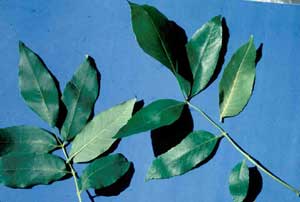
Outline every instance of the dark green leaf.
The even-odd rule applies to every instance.
[[[249,182],[249,169],[246,164],[246,163],[245,159],[244,161],[236,165],[233,169],[230,176],[229,181],[229,186],[230,192],[233,197],[234,202],[243,202],[246,197],[248,192]]]
[[[12,127],[4,128],[0,129],[0,156],[13,152],[14,153],[46,153],[51,151],[57,148],[58,146],[56,139],[52,134],[45,130],[39,128],[28,126],[14,126]]]
[[[154,156],[156,157],[166,152],[172,148],[177,145],[186,137],[193,131],[194,124],[192,115],[188,105],[185,105],[180,116],[176,121],[169,125],[161,127],[151,131],[152,149],[153,147]]]
[[[113,107],[99,114],[92,119],[75,138],[72,143],[72,147],[70,153],[70,159],[74,158],[74,162],[86,162],[92,160],[109,149],[116,140],[113,136],[115,136],[122,126],[124,126],[131,117],[136,99],[132,99],[128,101]]]
[[[62,99],[68,111],[66,119],[62,127],[61,133],[64,140],[70,140],[74,138],[76,134],[80,132],[81,130],[86,124],[93,110],[94,105],[99,93],[99,88],[98,73],[96,65],[93,59],[89,56],[87,56],[84,62],[80,66],[72,78],[68,83],[63,93]]]
[[[166,16],[165,16],[155,8],[151,6],[145,5],[140,5],[133,3],[129,3],[131,10],[131,15],[133,30],[136,36],[136,38],[139,44],[144,51],[159,61],[173,72],[175,72],[176,57],[172,54],[171,43],[168,41],[167,32],[169,24],[169,21]]]
[[[167,125],[171,124],[179,118],[184,107],[185,103],[174,100],[168,99],[162,99],[157,101],[153,102],[136,113],[128,122],[125,126],[121,128],[121,129],[115,137],[116,138],[120,138],[146,131],[151,130]]]
[[[180,74],[179,73],[175,73],[175,75],[179,84],[181,91],[185,94],[183,95],[187,98],[190,97],[191,87],[191,82],[189,81],[193,79],[188,80],[190,79],[187,79]]]
[[[225,69],[221,80],[219,84],[219,97],[220,119],[222,120],[226,117],[230,117],[238,115],[244,108],[247,104],[251,96],[254,84],[255,76],[255,70],[256,50],[253,41],[253,36],[251,36],[250,41],[238,49],[231,59],[229,63]]]
[[[198,30],[196,32],[187,44],[186,46],[189,60],[191,68],[193,75],[194,81],[192,89],[192,96],[197,94],[207,87],[215,71],[219,57],[219,53],[221,49],[222,43],[222,16],[217,16],[212,19],[204,25]]]
[[[60,179],[65,176],[68,172],[64,160],[58,157],[51,154],[10,154],[0,158],[0,183],[13,188],[29,188],[36,185],[44,184],[48,184],[52,182]]]
[[[161,63],[167,67],[173,72],[177,79],[179,83],[181,88],[186,95],[189,95],[191,86],[190,81],[192,77],[190,69],[187,58],[183,58],[187,56],[186,55],[185,45],[187,41],[187,38],[184,30],[175,23],[171,21],[159,11],[155,8],[151,6],[145,5],[140,5],[129,2],[131,10],[132,27],[135,34],[138,42],[141,48],[148,54],[156,59]]]
[[[28,106],[35,112],[44,120],[48,123],[54,128],[58,118],[59,108],[59,94],[53,78],[51,74],[39,56],[27,47],[26,47],[24,43],[20,42],[19,47],[20,56],[19,67],[19,86],[23,97]]]
[[[191,170],[211,157],[214,153],[217,148],[218,142],[220,137],[215,136],[210,133],[206,131],[198,131],[190,133],[181,143],[171,149],[167,152],[161,155],[153,161],[151,166],[147,174],[146,180],[156,179],[160,179],[169,178],[174,176],[181,175]]]
[[[80,178],[79,183],[79,187],[81,191],[84,191],[90,188],[97,189],[101,189],[109,186],[113,184],[125,174],[126,174],[129,169],[131,165],[131,161],[130,163],[122,154],[113,154],[115,155],[110,155],[96,160],[90,164],[88,166],[83,172],[81,177]]]

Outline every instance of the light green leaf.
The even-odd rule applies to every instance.
[[[124,126],[131,117],[136,99],[132,99],[128,101],[113,107],[99,114],[93,118],[74,139],[72,143],[72,147],[70,153],[70,159],[74,158],[73,159],[74,162],[86,162],[92,160],[108,150],[111,146],[111,145],[117,140],[113,138],[117,133],[122,126]]]
[[[230,176],[229,181],[229,186],[230,192],[233,197],[234,202],[243,202],[246,197],[248,192],[249,182],[249,169],[246,164],[246,163],[245,159],[244,161],[236,165],[233,169]]]
[[[86,124],[93,110],[94,105],[99,93],[99,88],[98,73],[96,65],[93,59],[89,56],[87,56],[84,62],[80,66],[72,78],[67,84],[65,89],[63,93],[62,100],[65,105],[67,109],[67,116],[62,127],[61,132],[62,136],[64,140],[70,140],[74,138],[82,129]]]
[[[220,120],[222,120],[226,117],[230,117],[238,115],[244,108],[247,104],[251,96],[254,84],[255,76],[255,70],[256,50],[253,41],[253,36],[251,36],[249,42],[244,45],[238,49],[231,59],[229,63],[225,69],[221,80],[219,84],[219,100],[220,116]]]
[[[129,2],[131,10],[131,17],[133,30],[135,34],[137,40],[141,48],[148,54],[157,60],[171,70],[176,77],[183,92],[188,96],[191,86],[189,77],[192,77],[190,68],[187,64],[183,64],[184,60],[182,60],[183,55],[185,52],[185,45],[187,42],[187,38],[184,30],[175,23],[176,22],[171,21],[157,9],[151,6],[147,5],[140,5],[133,3]]]
[[[54,128],[58,118],[59,108],[59,95],[58,90],[55,84],[54,79],[49,71],[39,56],[27,47],[24,43],[20,42],[19,45],[20,58],[19,65],[19,86],[23,97],[28,106],[35,112],[44,120],[48,123]]]
[[[46,153],[58,148],[58,144],[56,138],[49,132],[45,130],[38,128],[30,126],[12,126],[14,127],[2,128],[0,130],[0,156],[5,155],[12,152],[15,153]]]
[[[207,87],[215,71],[218,61],[219,57],[219,53],[221,49],[222,45],[222,16],[216,16],[204,25],[195,33],[187,44],[186,47],[191,68],[193,75],[194,81],[192,89],[192,93],[191,96],[194,96],[203,90]]]
[[[184,107],[185,103],[170,99],[161,99],[153,102],[136,113],[134,115],[128,122],[125,126],[121,128],[115,138],[120,138],[132,135],[138,133],[154,129],[171,124],[179,118]]]
[[[6,155],[0,158],[0,182],[6,186],[14,188],[29,188],[36,185],[47,184],[60,179],[70,172],[66,169],[66,165],[63,159],[60,158],[51,154],[9,154],[11,155]]]
[[[218,144],[220,137],[215,136],[210,133],[206,131],[196,131],[191,133],[180,143],[176,146],[171,149],[167,152],[161,155],[154,160],[147,174],[146,180],[157,179],[162,179],[169,178],[175,176],[181,175],[191,170],[201,163],[208,159],[214,152]]]
[[[81,191],[84,191],[90,188],[97,189],[99,189],[107,187],[113,184],[119,179],[127,173],[131,165],[131,161],[130,163],[122,154],[113,154],[115,155],[111,155],[104,157],[103,157],[94,161],[90,164],[87,167],[83,172],[79,180],[79,187]]]

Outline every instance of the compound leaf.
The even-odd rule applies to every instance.
[[[28,126],[12,126],[14,127],[2,128],[0,130],[0,156],[5,155],[12,152],[15,153],[46,153],[58,148],[58,144],[56,139],[53,134],[45,130],[36,127]]]
[[[151,130],[167,125],[171,124],[179,118],[184,107],[185,103],[170,99],[161,99],[153,102],[136,113],[134,115],[128,122],[125,126],[121,128],[115,138],[120,138],[132,135],[138,133],[146,131]]]
[[[14,188],[29,188],[36,185],[47,184],[60,179],[65,176],[69,172],[66,167],[64,160],[55,155],[49,154],[11,154],[0,157],[0,182],[6,186]]]
[[[219,84],[219,100],[220,116],[220,120],[222,120],[226,117],[230,117],[238,115],[246,106],[251,96],[253,89],[255,77],[255,70],[256,50],[253,41],[253,36],[251,36],[249,42],[244,45],[237,50],[231,59],[229,63],[225,69],[223,75]]]
[[[74,162],[86,162],[92,160],[109,149],[112,145],[117,139],[113,138],[117,133],[122,126],[124,126],[131,117],[136,99],[132,99],[128,101],[113,107],[99,114],[92,119],[74,139],[72,143],[72,147],[70,153],[70,160],[72,157]]]
[[[87,56],[84,62],[80,66],[73,76],[71,80],[67,84],[65,89],[63,93],[62,100],[65,105],[67,109],[67,115],[61,130],[61,133],[64,140],[70,140],[74,138],[77,133],[81,131],[86,124],[93,110],[94,105],[99,93],[99,81],[97,67],[92,57]]]
[[[204,25],[198,30],[196,32],[189,41],[186,46],[188,58],[189,58],[190,66],[192,71],[194,82],[192,88],[192,92],[191,97],[197,94],[207,87],[215,71],[218,62],[219,56],[220,51],[222,46],[222,16],[216,16]]]
[[[249,169],[246,164],[246,163],[245,159],[244,161],[236,165],[231,172],[229,180],[229,186],[230,192],[233,197],[234,202],[243,202],[247,195],[249,186]]]
[[[54,127],[57,121],[59,112],[59,94],[54,79],[44,63],[38,55],[31,50],[21,41],[19,44],[20,59],[19,64],[19,85],[21,93],[27,105],[43,119],[53,127]]]
[[[218,142],[220,138],[206,131],[196,131],[191,133],[180,143],[176,146],[171,149],[167,152],[159,156],[153,161],[151,166],[147,174],[146,180],[157,179],[162,179],[169,178],[175,176],[181,175],[191,170],[200,164],[209,159],[214,153],[217,148]]]
[[[90,188],[97,189],[101,189],[109,186],[113,184],[119,179],[126,174],[129,169],[131,165],[131,161],[130,163],[122,154],[113,154],[115,155],[111,155],[103,157],[94,161],[90,164],[87,167],[83,172],[80,178],[79,183],[79,187],[81,191],[84,191]]]

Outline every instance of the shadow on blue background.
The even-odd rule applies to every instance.
[[[121,0],[57,1],[32,1],[0,0],[0,78],[1,84],[0,127],[23,124],[35,125],[45,128],[49,127],[43,122],[25,105],[18,91],[18,40],[22,40],[42,57],[48,66],[60,81],[61,87],[65,85],[84,58],[85,53],[93,56],[102,74],[102,83],[99,100],[96,105],[96,113],[135,96],[139,99],[144,99],[146,104],[158,98],[168,98],[181,99],[181,95],[176,81],[166,68],[147,55],[139,48],[132,31],[130,21],[130,11],[126,1]],[[256,3],[237,0],[209,0],[204,1],[190,0],[183,1],[165,0],[137,0],[136,3],[148,3],[156,7],[185,29],[189,37],[204,23],[214,16],[221,14],[226,18],[230,33],[228,51],[225,60],[226,64],[234,51],[253,34],[258,48],[260,42],[264,44],[263,57],[257,68],[257,77],[254,93],[247,107],[238,117],[225,120],[224,126],[243,147],[271,170],[296,187],[300,187],[300,174],[299,170],[300,158],[299,146],[300,142],[300,87],[299,83],[300,71],[300,7]],[[145,175],[153,157],[150,134],[149,132],[125,139],[121,142],[117,151],[125,154],[135,165],[135,172],[130,187],[116,197],[98,197],[96,202],[129,202],[219,202],[232,200],[228,188],[228,179],[231,168],[243,158],[226,141],[222,141],[215,157],[207,164],[182,176],[166,180],[144,182]],[[15,190],[0,186],[0,202],[62,202],[76,202],[76,197],[72,179],[65,181],[57,182],[50,186],[39,186],[29,190]],[[262,192],[256,201],[278,201],[291,202],[300,200],[294,194],[263,174],[264,183]],[[200,106],[209,114],[217,120],[218,116],[218,80],[192,102]],[[204,129],[216,132],[207,122],[192,111],[195,129]],[[87,196],[83,194],[84,201],[89,201]]]

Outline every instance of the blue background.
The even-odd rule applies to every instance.
[[[42,57],[50,69],[57,76],[63,88],[87,53],[94,57],[102,74],[102,84],[100,96],[95,109],[96,113],[135,96],[148,103],[160,98],[170,98],[181,99],[181,94],[176,81],[166,68],[143,52],[138,46],[131,27],[129,6],[125,0],[116,0],[63,1],[55,0],[49,1],[29,0],[25,1],[9,0],[0,0],[0,82],[0,127],[23,124],[35,125],[45,128],[49,127],[25,105],[19,93],[18,86],[18,40],[22,40]],[[225,120],[224,126],[241,145],[271,170],[296,187],[300,187],[300,173],[299,169],[300,159],[300,87],[299,83],[300,71],[300,7],[253,3],[239,0],[187,0],[183,1],[165,0],[136,0],[137,3],[147,3],[157,7],[161,11],[184,28],[189,37],[204,23],[214,16],[221,14],[226,18],[230,33],[226,64],[234,51],[253,34],[257,48],[260,43],[264,44],[263,57],[257,68],[257,76],[255,90],[247,107],[238,117]],[[213,160],[201,167],[182,176],[166,180],[144,182],[145,174],[153,158],[149,132],[122,140],[117,151],[125,154],[135,165],[135,173],[129,188],[117,197],[99,197],[95,201],[134,202],[219,202],[232,200],[228,188],[228,176],[233,166],[243,159],[226,140],[222,142]],[[29,190],[15,190],[0,186],[0,202],[62,202],[73,202],[77,200],[72,179],[68,180],[57,182],[50,186],[39,186]],[[263,190],[256,201],[278,201],[291,202],[299,200],[294,193],[286,189],[263,174]],[[218,80],[192,102],[201,107],[218,121]],[[194,111],[195,129],[203,129],[218,132]],[[83,192],[84,201],[89,201],[87,197]]]

